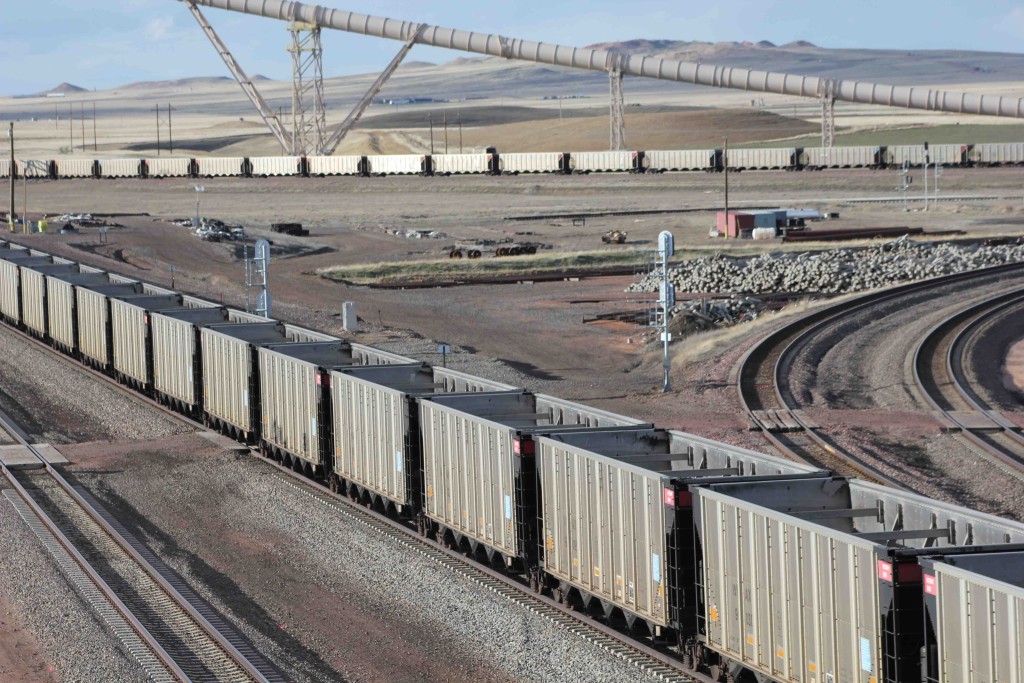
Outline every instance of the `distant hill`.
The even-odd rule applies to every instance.
[[[232,77],[224,76],[209,76],[207,77],[195,77],[180,79],[160,81],[140,81],[127,84],[112,89],[115,90],[129,90],[162,88],[172,88],[191,87],[199,85],[215,85],[233,81]],[[253,77],[252,80],[259,80],[263,77]]]

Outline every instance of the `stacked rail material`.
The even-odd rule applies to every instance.
[[[796,148],[753,148],[751,149],[729,149],[727,162],[730,169],[769,170],[789,169],[794,167],[796,159]]]
[[[885,162],[881,156],[881,147],[863,146],[841,147],[837,146],[828,148],[804,148],[801,152],[799,159],[801,166],[811,169],[836,168],[872,168],[880,166]]]
[[[169,290],[162,293],[147,293],[143,295],[110,298],[111,325],[113,348],[113,368],[118,378],[123,382],[131,384],[143,391],[148,391],[152,385],[152,366],[150,362],[152,345],[149,330],[149,313],[153,311],[185,308],[183,297]]]
[[[986,166],[1011,165],[1018,165],[1024,163],[1024,143],[987,143],[973,145],[971,152],[971,161],[976,164]]]
[[[533,173],[563,173],[563,154],[551,152],[542,152],[540,153],[500,153],[498,162],[501,173],[506,174]]]
[[[492,172],[492,155],[485,153],[474,153],[472,154],[439,154],[431,155],[431,162],[433,175],[480,174],[487,174]]]
[[[925,676],[921,679],[930,683],[961,681],[1024,681],[1024,570],[1024,553],[996,553],[992,554],[930,557],[921,559],[923,589],[926,615]]]
[[[110,297],[142,295],[145,287],[140,283],[129,283],[77,287],[75,291],[76,301],[77,322],[79,331],[79,352],[83,362],[105,371],[112,367],[113,358],[110,307]]]
[[[241,157],[205,157],[195,159],[195,163],[197,170],[197,174],[202,177],[217,177],[222,176],[229,177],[245,175],[245,158]]]
[[[184,413],[194,416],[201,414],[202,406],[203,369],[200,339],[200,327],[228,323],[267,323],[269,319],[235,310],[212,306],[207,308],[190,308],[170,311],[164,310],[153,312],[150,317],[153,365],[153,388],[157,395],[164,403],[176,406]]]
[[[368,166],[367,173],[374,175],[416,175],[429,173],[429,166],[427,161],[429,157],[415,154],[404,154],[400,155],[370,155],[366,157]]]
[[[278,157],[249,157],[249,171],[251,175],[257,177],[280,176],[294,176],[303,174],[303,157],[293,156],[286,156]]]
[[[47,332],[46,274],[68,274],[80,272],[77,265],[62,259],[53,259],[53,263],[37,265],[19,264],[19,271],[21,295],[21,322],[30,333],[41,339],[46,339]]]
[[[262,447],[280,458],[286,457],[294,467],[297,460],[312,473],[323,476],[329,472],[332,441],[331,397],[330,392],[331,372],[357,365],[384,365],[392,363],[409,363],[411,359],[360,345],[329,338],[325,341],[266,345],[259,349],[260,402],[262,415]]]
[[[909,235],[919,235],[924,233],[924,228],[896,227],[888,227],[886,228],[858,228],[827,230],[786,231],[783,237],[783,242],[836,241],[878,238],[882,237],[891,238]]]
[[[714,150],[655,150],[644,152],[644,168],[649,171],[656,172],[679,171],[716,171],[715,163],[716,155]]]
[[[575,173],[608,172],[630,172],[638,169],[638,152],[632,151],[612,150],[614,151],[582,152],[573,152],[569,154],[569,168]]]
[[[593,599],[600,601],[606,613],[614,607],[647,621],[653,629],[671,627],[684,637],[695,635],[696,613],[691,497],[687,489],[688,484],[730,481],[760,481],[778,478],[827,476],[825,472],[812,467],[707,440],[687,433],[657,429],[623,429],[546,435],[540,437],[537,465],[541,496],[542,567],[550,585],[564,595],[577,590],[588,607]]]
[[[533,459],[536,436],[561,431],[603,427],[650,426],[639,421],[551,397],[518,391],[426,397],[420,399],[420,421],[423,444],[423,484],[425,488],[425,514],[436,526],[439,537],[451,537],[457,544],[467,540],[473,547],[481,544],[490,557],[496,553],[510,566],[535,566],[537,547],[533,523],[536,518],[535,464]]]
[[[1024,525],[911,494],[855,480],[824,478],[812,480],[707,485],[693,488],[695,524],[702,554],[698,579],[702,601],[699,626],[701,642],[735,663],[779,681],[805,681],[809,670],[821,677],[815,680],[854,681],[858,680],[921,681],[922,624],[924,620],[922,571],[917,558],[921,555],[954,555],[992,550],[1024,550]]]
[[[91,178],[96,177],[96,162],[92,159],[61,159],[55,161],[56,173],[56,177],[61,178]]]
[[[180,177],[190,177],[192,174],[192,159],[186,158],[146,158],[144,162],[146,170],[146,175],[151,178]]]
[[[101,159],[96,162],[98,176],[102,178],[130,178],[142,176],[142,161],[139,159]]]
[[[331,373],[331,383],[334,442],[332,488],[362,497],[363,493],[394,507],[398,514],[408,516],[421,508],[422,492],[418,484],[422,464],[417,398],[441,394],[513,391],[514,387],[450,370],[414,363],[341,369]]]
[[[77,297],[74,289],[81,286],[99,286],[111,283],[110,277],[104,272],[88,272],[84,266],[81,274],[46,275],[47,332],[54,345],[71,355],[75,355],[79,348],[79,333],[77,321]]]
[[[364,157],[360,156],[342,156],[334,157],[312,156],[307,158],[307,167],[309,176],[320,176],[343,175],[353,176],[362,174]]]

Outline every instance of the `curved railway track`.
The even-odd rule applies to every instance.
[[[238,448],[276,470],[276,475],[287,485],[300,491],[315,501],[374,531],[530,611],[665,683],[714,683],[712,678],[687,668],[679,657],[666,646],[638,641],[627,634],[534,591],[524,582],[470,559],[457,551],[421,537],[417,530],[396,521],[386,515],[332,492],[326,486],[261,455],[257,449],[237,443]],[[75,365],[76,369],[83,371],[107,383],[146,406],[157,410],[197,430],[208,431],[205,426],[144,395],[138,393],[107,375],[85,365]],[[17,329],[7,328],[44,351],[67,362],[68,357],[36,338]],[[284,682],[277,673],[265,679],[270,683]],[[186,677],[169,677],[155,680],[193,680]],[[8,418],[0,411],[0,426]],[[56,472],[47,462],[44,469]],[[160,562],[150,551],[146,551],[153,560]]]
[[[940,416],[949,431],[955,432],[977,452],[1016,476],[1024,477],[1024,438],[1017,427],[996,411],[973,389],[964,368],[964,354],[969,344],[988,322],[1024,305],[1024,292],[1016,291],[999,295],[967,307],[947,317],[932,328],[914,350],[912,364],[915,389],[923,401]]]
[[[0,428],[15,442],[28,449],[40,462],[41,468],[15,471],[0,463],[0,469],[12,488],[3,492],[85,598],[154,681],[190,683],[209,682],[282,683],[286,680],[145,546],[132,536],[84,490],[71,484],[28,440],[27,435],[6,415],[0,412]]]
[[[845,475],[861,477],[900,488],[907,488],[904,484],[831,441],[812,420],[801,411],[789,388],[787,377],[798,352],[809,339],[848,316],[880,304],[954,283],[963,283],[992,275],[1024,273],[1024,263],[1014,263],[910,283],[878,291],[815,311],[769,334],[744,354],[737,365],[737,390],[741,404],[755,430],[760,430],[771,444],[784,456],[802,462],[828,468]]]

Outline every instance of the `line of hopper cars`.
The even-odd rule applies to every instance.
[[[512,175],[533,173],[582,174],[601,172],[655,173],[683,171],[719,172],[724,170],[726,155],[722,149],[572,152],[500,153],[492,148],[483,153],[422,155],[416,154],[316,157],[312,156],[171,158],[21,160],[15,161],[15,175],[51,179],[78,178],[253,177],[284,176],[320,177],[332,176],[445,175]],[[926,151],[923,145],[872,147],[730,149],[727,162],[731,170],[815,170],[833,168],[894,168],[923,165],[927,154],[928,162],[951,166],[995,166],[1024,164],[1024,143],[997,143],[989,144],[933,144]],[[11,176],[10,160],[0,160],[0,178]]]
[[[815,683],[1024,683],[1024,525],[898,490],[835,476],[830,472],[447,369],[229,308],[0,241],[0,312],[5,322],[271,457],[492,566],[499,566],[581,611],[678,650],[684,664],[719,679]]]

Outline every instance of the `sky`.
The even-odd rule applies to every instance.
[[[483,2],[479,0],[418,1],[404,0],[320,0],[332,8],[532,40],[576,46],[637,38],[715,41],[768,40],[777,44],[804,39],[827,48],[944,49],[1021,52],[1024,38],[1024,5],[1018,0],[854,0],[840,3],[835,0],[631,0],[580,0]],[[104,89],[139,81],[229,74],[184,4],[175,0],[0,0],[0,95],[29,94],[67,82],[89,89]],[[203,12],[246,71],[276,79],[290,79],[290,62],[284,49],[288,36],[283,22],[209,8]],[[326,30],[323,35],[325,77],[382,70],[397,50],[397,42]],[[455,52],[417,45],[407,60],[442,62],[461,56]]]

